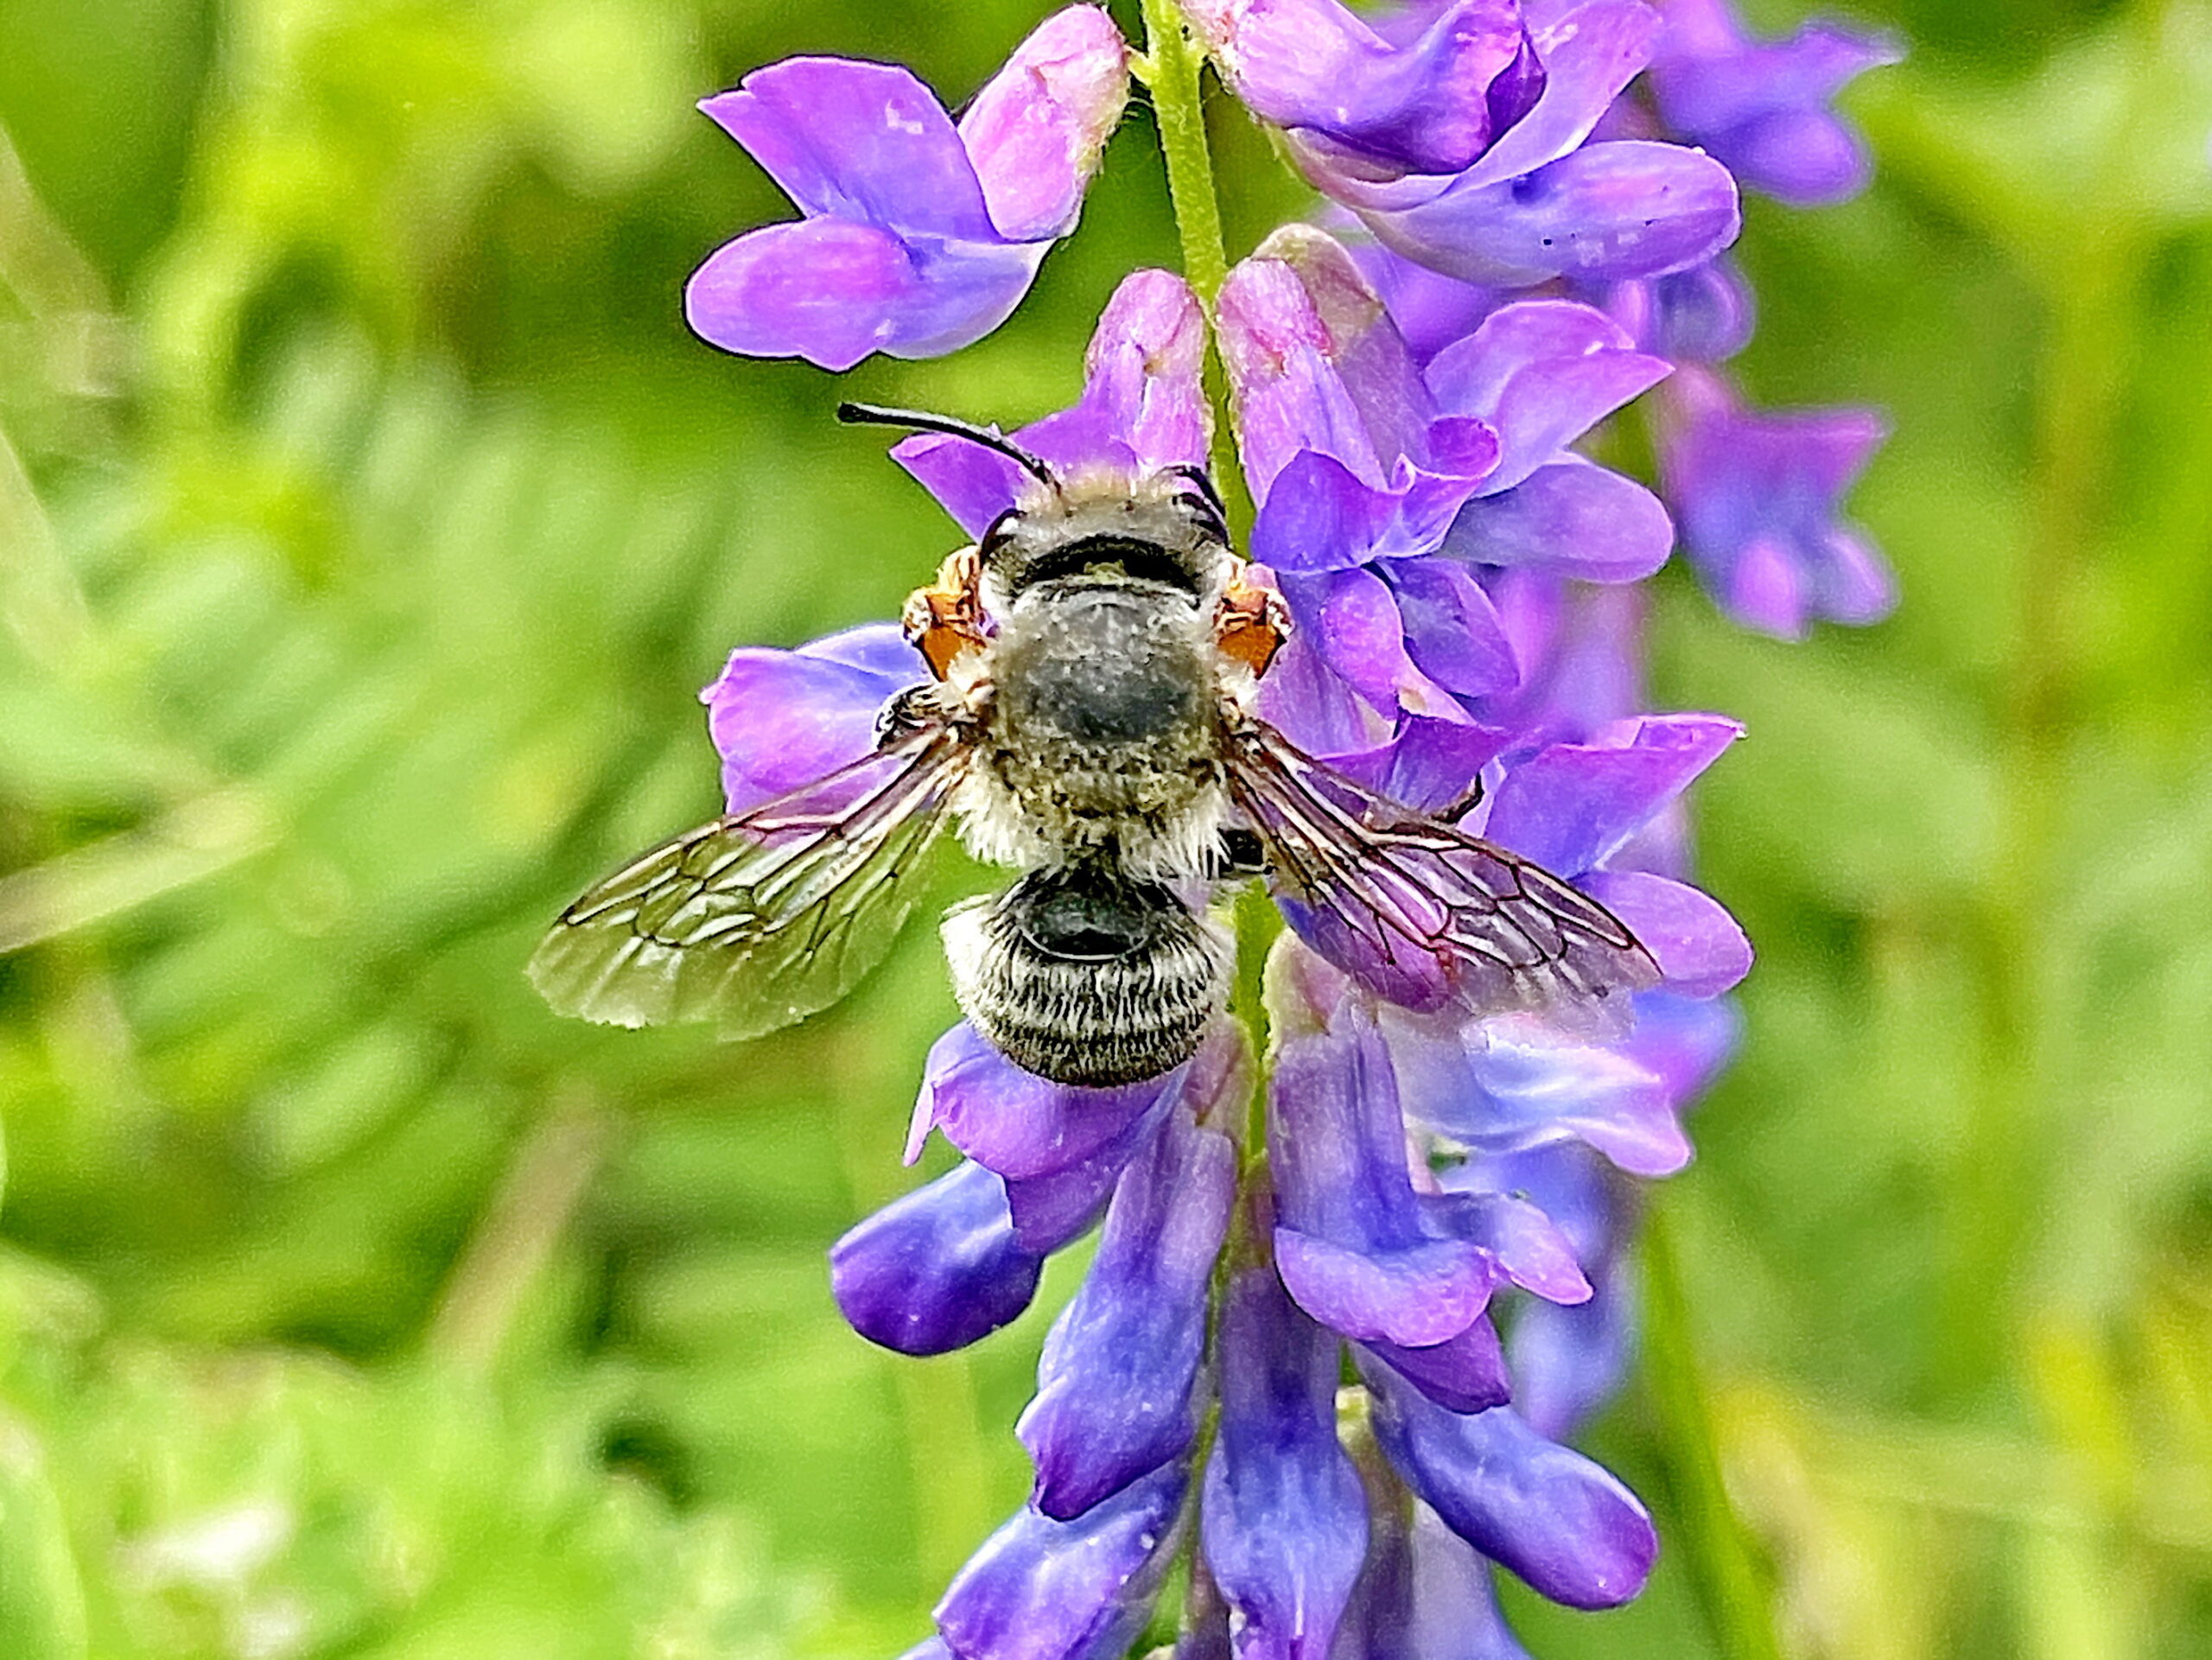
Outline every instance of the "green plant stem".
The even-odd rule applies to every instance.
[[[1205,380],[1214,414],[1211,461],[1214,478],[1228,505],[1232,529],[1241,540],[1251,525],[1251,506],[1236,460],[1234,412],[1213,325],[1216,302],[1230,269],[1201,98],[1200,77],[1205,60],[1175,0],[1142,0],[1147,56],[1139,72],[1148,85],[1163,153],[1185,277],[1207,313],[1208,326]]]
[[[1654,1416],[1675,1509],[1684,1526],[1688,1572],[1726,1660],[1780,1660],[1782,1651],[1774,1627],[1771,1575],[1738,1517],[1726,1489],[1710,1407],[1689,1326],[1688,1307],[1667,1215],[1656,1205],[1645,1216],[1641,1248],[1644,1296],[1644,1330],[1641,1367],[1644,1390]]]

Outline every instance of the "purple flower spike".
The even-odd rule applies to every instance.
[[[1027,1308],[1036,1293],[1043,1259],[1016,1242],[1003,1181],[979,1165],[965,1161],[955,1170],[895,1201],[847,1233],[830,1251],[832,1293],[847,1320],[863,1338],[899,1352],[916,1355],[944,1353],[968,1345],[1008,1323]]]
[[[1185,7],[1234,91],[1257,115],[1294,133],[1306,148],[1350,172],[1377,176],[1456,174],[1473,164],[1502,130],[1525,114],[1541,80],[1513,0],[1459,0],[1459,3],[1417,5],[1384,18],[1362,19],[1330,0],[1195,0]]]
[[[1751,291],[1732,260],[1724,256],[1685,270],[1660,277],[1616,284],[1605,298],[1606,308],[1637,342],[1658,355],[1677,363],[1719,363],[1738,353],[1748,341],[1755,327],[1756,304]]]
[[[1137,474],[1206,462],[1212,419],[1201,377],[1205,340],[1204,314],[1183,278],[1164,270],[1140,270],[1125,277],[1100,317],[1087,353],[1084,390],[1076,405],[1025,427],[1014,435],[1023,447],[1066,473],[1107,464]],[[891,453],[971,535],[978,535],[1014,501],[1029,476],[1008,460],[970,442],[922,435],[901,442]]]
[[[1037,1473],[1032,1503],[1043,1515],[1062,1520],[1076,1517],[1186,1449],[1196,1428],[1192,1396],[1206,1336],[1208,1294],[1236,1185],[1236,1150],[1227,1136],[1200,1126],[1179,1110],[1122,1174],[1093,1265],[1080,1290],[1054,1326],[1040,1358],[1038,1393],[1020,1417],[1015,1432],[1032,1454]]]
[[[874,745],[876,716],[892,696],[927,678],[926,665],[894,625],[876,623],[825,637],[791,652],[756,646],[734,652],[721,676],[699,695],[708,707],[710,734],[722,759],[722,780],[728,811],[739,812],[810,782],[867,754]]]
[[[926,87],[902,67],[828,58],[793,58],[760,70],[700,107],[743,145],[802,210],[803,219],[753,230],[715,252],[690,280],[685,307],[693,330],[723,349],[754,356],[798,356],[841,372],[875,350],[904,359],[938,356],[978,340],[1001,323],[1026,293],[1051,243],[1072,229],[1083,192],[1126,99],[1127,45],[1103,10],[1078,5],[1046,20],[977,98],[958,129]]]
[[[1400,1472],[1452,1531],[1551,1600],[1586,1610],[1617,1606],[1641,1591],[1656,1555],[1658,1541],[1647,1511],[1624,1485],[1587,1458],[1537,1434],[1507,1406],[1471,1415],[1451,1414],[1378,1363],[1363,1362],[1362,1370],[1374,1399],[1373,1424],[1377,1441]]]
[[[1532,1660],[1503,1620],[1487,1562],[1447,1528],[1428,1506],[1415,1500],[1363,1580],[1356,1625],[1331,1660]]]
[[[1895,577],[1863,531],[1841,517],[1840,500],[1886,436],[1885,423],[1871,410],[1847,409],[1763,413],[1744,409],[1718,377],[1686,371],[1670,390],[1660,454],[1662,477],[1681,518],[1685,550],[1721,609],[1745,626],[1784,639],[1802,639],[1817,619],[1861,626],[1885,617],[1897,601]]]
[[[1827,106],[1844,85],[1869,68],[1900,61],[1903,49],[1894,39],[1815,20],[1786,41],[1757,44],[1746,39],[1726,0],[1669,0],[1665,26],[1651,63],[1650,80],[1661,116],[1673,131],[1709,149],[1747,184],[1795,207],[1810,207],[1844,200],[1864,188],[1871,170],[1864,148],[1854,132]]]
[[[1189,1477],[1188,1465],[1179,1461],[1155,1471],[1073,1521],[1056,1521],[1027,1507],[994,1534],[955,1578],[934,1612],[940,1636],[957,1660],[1116,1660],[1144,1625],[1149,1605],[1180,1541],[1176,1523]]]
[[[1201,1540],[1205,1561],[1230,1609],[1237,1660],[1328,1660],[1335,1632],[1360,1570],[1369,1536],[1362,1482],[1337,1436],[1338,1344],[1292,1305],[1274,1274],[1262,1266],[1241,1272],[1230,1284],[1221,1317],[1220,1347],[1225,1358],[1218,1434],[1205,1472]]]

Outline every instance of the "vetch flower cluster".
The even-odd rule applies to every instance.
[[[1135,73],[1183,131],[1198,130],[1188,54],[1201,50],[1319,194],[1313,222],[1282,227],[1202,295],[1167,271],[1131,272],[1098,321],[1079,401],[992,446],[925,434],[893,452],[970,536],[987,539],[1040,466],[1065,477],[1196,477],[1217,436],[1205,374],[1217,353],[1254,518],[1240,579],[1287,621],[1252,694],[1258,716],[1327,770],[1323,797],[1350,821],[1384,803],[1492,844],[1633,932],[1649,973],[1605,1007],[1472,997],[1450,967],[1351,926],[1293,872],[1268,873],[1286,927],[1265,955],[1266,1046],[1224,1011],[1182,1065],[1141,1083],[1083,1088],[1026,1072],[963,1021],[925,1060],[906,1156],[942,1135],[963,1161],[852,1229],[830,1254],[836,1301],[861,1335],[903,1354],[938,1355],[982,1339],[1032,1306],[1046,1258],[1096,1229],[1096,1259],[1045,1339],[1035,1396],[1014,1428],[1035,1469],[1030,1497],[953,1580],[916,1655],[994,1660],[1109,1660],[1150,1632],[1193,1660],[1406,1660],[1520,1653],[1492,1599],[1491,1563],[1571,1606],[1608,1607],[1638,1593],[1659,1547],[1649,1515],[1624,1484],[1566,1442],[1616,1385],[1634,1335],[1625,1264],[1634,1188],[1688,1160],[1681,1116],[1727,1059],[1751,948],[1725,908],[1692,883],[1684,792],[1741,735],[1726,718],[1645,709],[1640,584],[1682,543],[1725,609],[1771,633],[1881,614],[1888,573],[1837,504],[1880,436],[1869,416],[1752,414],[1714,368],[1748,337],[1751,301],[1726,254],[1738,229],[1737,179],[1800,204],[1835,199],[1864,181],[1864,160],[1825,99],[1887,48],[1826,25],[1773,47],[1748,42],[1721,1],[1423,0],[1359,15],[1326,0],[1146,0],[1149,52],[1137,55],[1096,6],[1048,17],[956,121],[906,70],[819,58],[772,65],[704,106],[782,185],[804,217],[741,235],[692,279],[690,319],[716,345],[844,369],[872,352],[931,357],[980,339],[1017,306],[1053,241],[1071,232]],[[882,623],[789,650],[740,649],[704,696],[733,814],[785,798],[870,756],[933,670],[899,626]],[[1651,410],[1660,491],[1586,453],[1630,405]],[[1182,1606],[1154,1606],[1179,1566]]]

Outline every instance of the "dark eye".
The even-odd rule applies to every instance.
[[[1009,507],[991,522],[978,540],[978,559],[987,566],[1005,550],[1022,517],[1020,509]]]

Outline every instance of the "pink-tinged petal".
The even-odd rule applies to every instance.
[[[1402,455],[1424,465],[1446,466],[1446,455],[1432,452],[1438,441],[1429,431],[1438,412],[1414,361],[1382,298],[1349,250],[1329,232],[1313,225],[1291,224],[1272,232],[1252,257],[1252,263],[1279,262],[1291,268],[1325,335],[1323,354],[1349,394],[1375,455],[1383,464]],[[1478,473],[1495,464],[1494,447],[1485,455],[1464,447],[1449,456],[1452,470]]]
[[[1493,795],[1485,835],[1560,875],[1575,878],[1598,867],[1668,805],[1744,733],[1738,723],[1710,715],[1650,716],[1609,731],[1592,744],[1554,744],[1514,765]]]
[[[1734,1052],[1740,1040],[1744,1018],[1733,999],[1684,997],[1663,990],[1649,993],[1638,998],[1637,1027],[1624,1047],[1624,1053],[1665,1079],[1675,1098],[1687,1105],[1704,1092]]]
[[[1177,1462],[1156,1471],[1073,1521],[1057,1521],[1026,1506],[992,1536],[956,1576],[934,1612],[940,1635],[958,1660],[1101,1660],[1122,1654],[1141,1631],[1161,1580],[1183,1542],[1178,1520],[1189,1477],[1188,1465]]]
[[[795,356],[841,372],[874,351],[907,359],[942,355],[980,339],[1002,323],[1028,289],[1046,248],[981,242],[906,244],[878,227],[836,218],[819,218],[761,227],[718,249],[692,277],[685,292],[687,321],[701,337],[728,352],[757,356]]]
[[[1571,455],[1537,468],[1524,482],[1499,495],[1473,499],[1463,506],[1441,550],[1473,563],[1522,568],[1598,582],[1631,582],[1650,575],[1664,563],[1675,544],[1675,527],[1660,498],[1633,480]]]
[[[1015,1427],[1037,1469],[1032,1504],[1046,1517],[1071,1520],[1184,1452],[1196,1434],[1194,1386],[1205,1344],[1209,1288],[1236,1186],[1236,1151],[1227,1136],[1198,1126],[1186,1113],[1175,1112],[1124,1173],[1108,1215],[1096,1256],[1084,1282],[1052,1330],[1039,1361],[1038,1390]]]
[[[1372,287],[1381,296],[1401,336],[1417,364],[1427,365],[1447,347],[1471,334],[1502,302],[1499,291],[1450,277],[1415,263],[1364,237],[1353,245],[1353,255]],[[1355,226],[1359,222],[1347,213],[1342,217]]]
[[[931,92],[902,67],[816,56],[781,60],[747,76],[738,89],[704,100],[699,107],[745,147],[805,213],[865,223],[901,233],[983,242],[998,239],[972,164],[950,120]]]
[[[1212,420],[1201,379],[1205,341],[1203,315],[1185,283],[1170,272],[1142,269],[1125,277],[1100,317],[1087,353],[1085,389],[1076,405],[1036,422],[1012,435],[1022,446],[1065,473],[1107,465],[1138,472],[1205,462]],[[980,535],[1033,480],[1016,464],[981,445],[950,436],[924,435],[901,441],[891,453],[971,535]]]
[[[1438,1407],[1387,1369],[1369,1364],[1362,1366],[1373,1394],[1375,1435],[1392,1463],[1452,1530],[1553,1600],[1583,1608],[1611,1607],[1629,1600],[1642,1589],[1656,1555],[1659,1542],[1648,1513],[1632,1493],[1607,1471],[1568,1448],[1542,1438],[1506,1406],[1472,1415],[1456,1415]]]
[[[1664,877],[1636,871],[1600,871],[1586,877],[1584,886],[1634,932],[1662,968],[1666,990],[1693,998],[1716,995],[1739,983],[1751,968],[1752,951],[1739,925],[1719,902],[1699,889]]]
[[[1737,188],[1726,167],[1699,151],[1670,144],[1630,140],[1590,143],[1522,178],[1478,188],[1460,180],[1427,201],[1397,210],[1361,209],[1361,216],[1379,240],[1411,259],[1470,283],[1521,288],[1562,277],[1595,283],[1659,275],[1700,264],[1732,242],[1740,226]]]
[[[1114,1145],[1171,1090],[1179,1089],[1188,1066],[1139,1084],[1096,1089],[1055,1084],[1015,1066],[964,1021],[942,1035],[929,1053],[908,1159],[918,1155],[920,1138],[933,1125],[967,1155],[1009,1180],[1027,1180],[1062,1171]]]
[[[1504,1358],[1496,1331],[1487,1318],[1482,1318],[1445,1343],[1422,1347],[1386,1343],[1366,1344],[1367,1352],[1386,1362],[1436,1405],[1453,1413],[1474,1413],[1505,1404],[1512,1396]]]
[[[1201,1521],[1203,1556],[1236,1624],[1240,1660],[1325,1660],[1366,1552],[1369,1518],[1362,1484],[1336,1433],[1338,1343],[1295,1308],[1263,1264],[1238,1274],[1229,1285],[1220,1319],[1221,1402],[1218,1432],[1205,1473]]]
[[[1453,561],[1435,557],[1393,560],[1387,568],[1388,580],[1395,596],[1407,652],[1419,670],[1455,695],[1470,698],[1509,690],[1519,681],[1519,665],[1493,603],[1465,568]]]
[[[1330,357],[1335,341],[1296,271],[1282,260],[1254,258],[1239,263],[1223,286],[1217,307],[1220,347],[1239,410],[1239,442],[1244,468],[1255,499],[1269,498],[1277,476],[1300,450],[1328,454],[1370,487],[1382,485],[1385,471],[1361,412]]]
[[[1306,753],[1320,756],[1335,756],[1368,750],[1386,741],[1391,723],[1372,709],[1330,667],[1315,640],[1302,631],[1295,631],[1273,662],[1260,686],[1259,714]]]
[[[709,709],[709,731],[722,759],[723,789],[729,811],[741,811],[810,782],[868,754],[874,747],[877,716],[893,695],[925,678],[925,667],[893,625],[872,625],[818,640],[797,651],[745,647],[733,653],[722,674],[700,695]]]
[[[1553,162],[1580,145],[1628,82],[1649,60],[1660,19],[1651,8],[1631,0],[1594,0],[1536,33],[1535,44],[1546,72],[1545,85],[1534,106],[1463,177],[1467,188],[1475,188],[1514,180]]]
[[[1027,1307],[1037,1290],[1043,1255],[1025,1250],[1015,1238],[1003,1184],[996,1175],[970,1161],[899,1199],[850,1230],[830,1250],[832,1292],[847,1320],[860,1335],[887,1348],[911,1355],[940,1354],[963,1347],[1011,1321]]]
[[[1127,100],[1128,46],[1109,16],[1099,7],[1080,4],[1057,12],[1038,26],[972,101],[959,122],[958,137],[972,162],[999,235],[1017,241],[1061,237],[1073,229],[1090,178]]]

